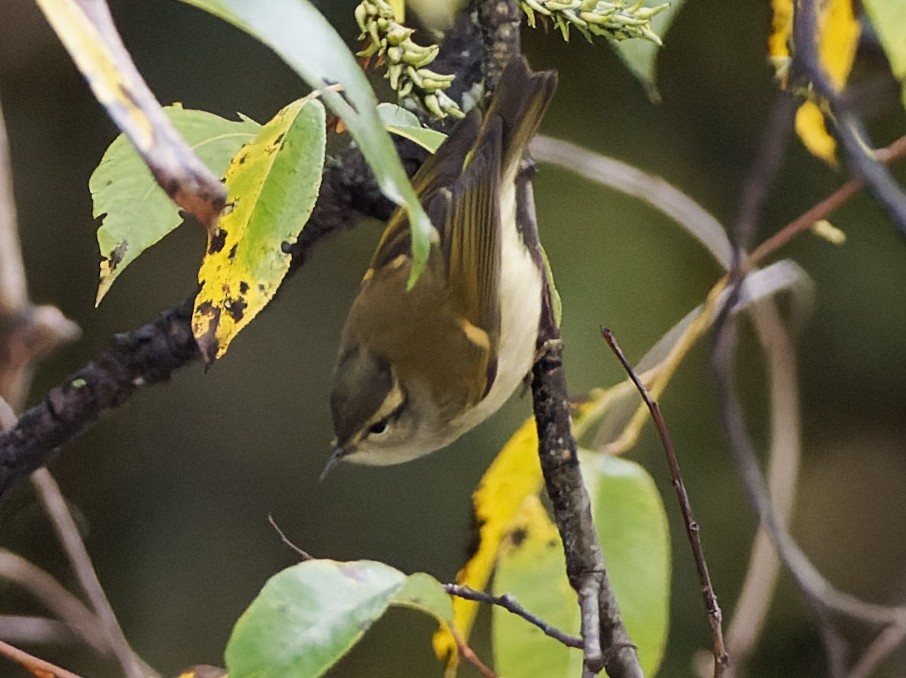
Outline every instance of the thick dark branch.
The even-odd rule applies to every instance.
[[[532,388],[535,418],[538,428],[540,459],[547,492],[553,507],[553,516],[563,541],[569,581],[579,597],[587,669],[596,674],[603,666],[611,678],[643,676],[635,649],[625,629],[606,571],[603,555],[593,522],[589,497],[580,472],[573,435],[559,332],[554,324],[549,324],[542,355],[532,370]]]
[[[92,361],[49,392],[41,403],[24,413],[14,428],[0,437],[0,495],[15,480],[45,464],[54,449],[71,439],[96,420],[102,411],[118,406],[127,400],[138,387],[167,380],[174,370],[197,358],[198,353],[189,322],[192,311],[191,298],[162,314],[157,320],[134,331],[116,336],[111,344]]]

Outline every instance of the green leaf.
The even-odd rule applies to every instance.
[[[178,207],[157,184],[149,169],[125,136],[121,134],[108,148],[88,182],[93,201],[93,217],[104,215],[97,236],[101,257],[100,278],[97,299],[99,303],[120,273],[146,249],[156,243],[182,222]],[[215,175],[222,176],[235,152],[258,132],[261,126],[244,116],[240,121],[231,121],[207,112],[173,106],[165,109],[165,113],[200,158]]]
[[[649,97],[653,101],[659,101],[660,97],[656,85],[656,64],[658,53],[663,48],[648,40],[636,39],[631,39],[611,43],[614,49],[626,66],[643,84]],[[685,0],[671,0],[669,7],[659,13],[651,19],[651,27],[653,32],[663,39],[674,19],[683,6]]]
[[[531,495],[525,500],[508,536],[501,544],[493,585],[494,595],[511,594],[523,608],[562,631],[576,635],[579,628],[579,613],[575,594],[565,575],[565,565],[561,540],[537,495]],[[548,637],[537,627],[498,606],[492,608],[494,663],[497,673],[508,678],[565,678],[581,674],[583,657],[581,651],[566,646]]]
[[[196,217],[200,223],[210,228],[217,219],[226,194],[219,181],[190,149],[169,120],[133,63],[102,3],[94,5],[83,0],[37,0],[38,5],[88,83],[95,97],[130,140],[151,169],[160,185],[180,207]]]
[[[312,87],[321,90],[324,101],[346,124],[372,169],[381,189],[391,200],[404,205],[409,212],[412,235],[413,262],[410,285],[418,276],[426,263],[431,240],[437,236],[400,162],[394,147],[376,111],[376,98],[367,79],[352,54],[328,22],[308,0],[182,0],[221,18],[253,36],[270,47]],[[343,95],[326,87],[335,84],[343,85]]]
[[[262,128],[257,136],[234,156],[225,178],[228,190],[227,206],[216,229],[209,234],[207,250],[198,275],[201,288],[195,301],[192,323],[193,331],[204,359],[209,363],[223,355],[234,337],[269,303],[289,269],[291,257],[284,247],[295,243],[310,215],[319,192],[325,155],[326,123],[324,106],[317,100],[307,96],[287,106]]]
[[[659,494],[653,480],[644,468],[634,462],[610,455],[583,453],[582,470],[591,499],[594,520],[604,552],[607,569],[628,633],[637,647],[641,665],[645,675],[654,675],[662,660],[668,633],[671,553],[667,517]]]
[[[446,138],[445,134],[434,130],[422,127],[417,117],[412,113],[397,105],[388,103],[380,103],[377,109],[387,131],[411,140],[432,153],[436,151]]]
[[[906,107],[906,42],[903,38],[906,33],[906,4],[887,0],[864,0],[863,5],[888,59],[892,73],[901,84],[903,88],[901,96],[902,102]]]
[[[322,675],[343,656],[382,615],[390,605],[400,605],[424,611],[445,624],[451,624],[452,610],[449,598],[437,581],[422,573],[409,576],[387,565],[372,561],[337,562],[326,560],[310,560],[287,569],[271,578],[250,606],[237,621],[225,652],[227,667],[231,678],[315,678]]]

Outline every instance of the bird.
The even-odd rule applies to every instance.
[[[545,276],[532,224],[530,234],[517,217],[517,181],[533,168],[526,147],[536,131],[556,89],[556,71],[533,72],[524,57],[516,54],[504,68],[485,114],[473,108],[413,177],[413,185],[436,231],[423,272],[410,288],[408,284],[413,263],[407,211],[399,207],[385,227],[342,330],[334,371],[330,402],[335,439],[323,476],[341,461],[372,465],[400,464],[444,447],[495,413],[526,378],[535,360]]]

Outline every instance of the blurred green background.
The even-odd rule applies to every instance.
[[[269,513],[295,543],[316,556],[344,559],[370,558],[451,581],[469,542],[470,493],[495,452],[531,409],[528,399],[514,399],[501,413],[442,453],[396,468],[341,467],[324,483],[316,481],[332,439],[327,394],[339,330],[380,229],[365,223],[322,244],[276,300],[206,375],[199,364],[136,396],[64,450],[52,467],[82,523],[101,580],[137,652],[166,675],[196,663],[219,664],[232,624],[269,576],[296,560],[267,523]],[[781,253],[800,262],[817,284],[814,310],[798,337],[804,419],[804,464],[793,531],[818,566],[841,588],[882,603],[906,598],[906,286],[906,245],[882,210],[863,194],[832,217],[850,238],[842,248],[805,235]],[[115,332],[137,327],[191,292],[205,239],[199,229],[181,228],[131,266],[98,309],[93,308],[98,261],[87,181],[115,131],[31,0],[0,2],[0,93],[9,129],[23,249],[33,301],[55,304],[82,326],[84,336],[43,363],[34,384],[32,401],[91,358]],[[534,68],[558,68],[562,84],[542,129],[659,174],[687,192],[725,223],[731,220],[775,90],[764,47],[769,23],[768,3],[689,0],[668,36],[658,65],[662,103],[655,106],[609,50],[525,29],[524,46]],[[633,361],[700,300],[720,273],[706,253],[667,219],[637,201],[603,189],[560,169],[540,167],[535,186],[542,233],[563,299],[568,375],[573,393],[615,383],[623,375],[598,334],[601,323],[612,328]],[[304,91],[302,83],[266,48],[203,13],[171,0],[119,1],[111,3],[126,44],[160,101],[264,120]],[[661,401],[680,455],[724,615],[729,618],[744,575],[754,523],[720,431],[704,344],[693,352]],[[634,453],[664,489],[674,538],[673,622],[663,677],[692,675],[690,656],[711,642],[694,572],[656,437],[648,430]],[[398,610],[379,623],[331,676],[440,676],[430,649],[431,621]],[[819,641],[799,596],[785,578],[749,674],[753,676],[822,676],[824,671]],[[846,176],[810,158],[794,140],[761,224],[761,237],[774,231],[836,188]],[[23,482],[0,505],[0,545],[16,551],[69,581],[65,562],[29,486]],[[882,60],[869,54],[862,65],[865,84],[856,94],[877,143],[886,144],[906,129],[906,120]],[[743,333],[739,369],[756,441],[765,441],[766,411],[762,358],[750,333]],[[38,653],[88,676],[113,675],[84,651],[37,649]],[[320,3],[350,42],[354,39],[352,0]],[[36,612],[27,599],[0,582],[0,612]],[[899,651],[877,676],[906,675],[906,652]],[[486,618],[474,641],[479,654],[487,657]],[[0,675],[19,675],[1,662]]]

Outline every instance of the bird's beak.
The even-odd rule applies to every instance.
[[[352,445],[348,446],[335,445],[327,462],[319,477],[319,482],[323,480],[332,469],[337,466],[342,459],[353,452],[355,448]]]

